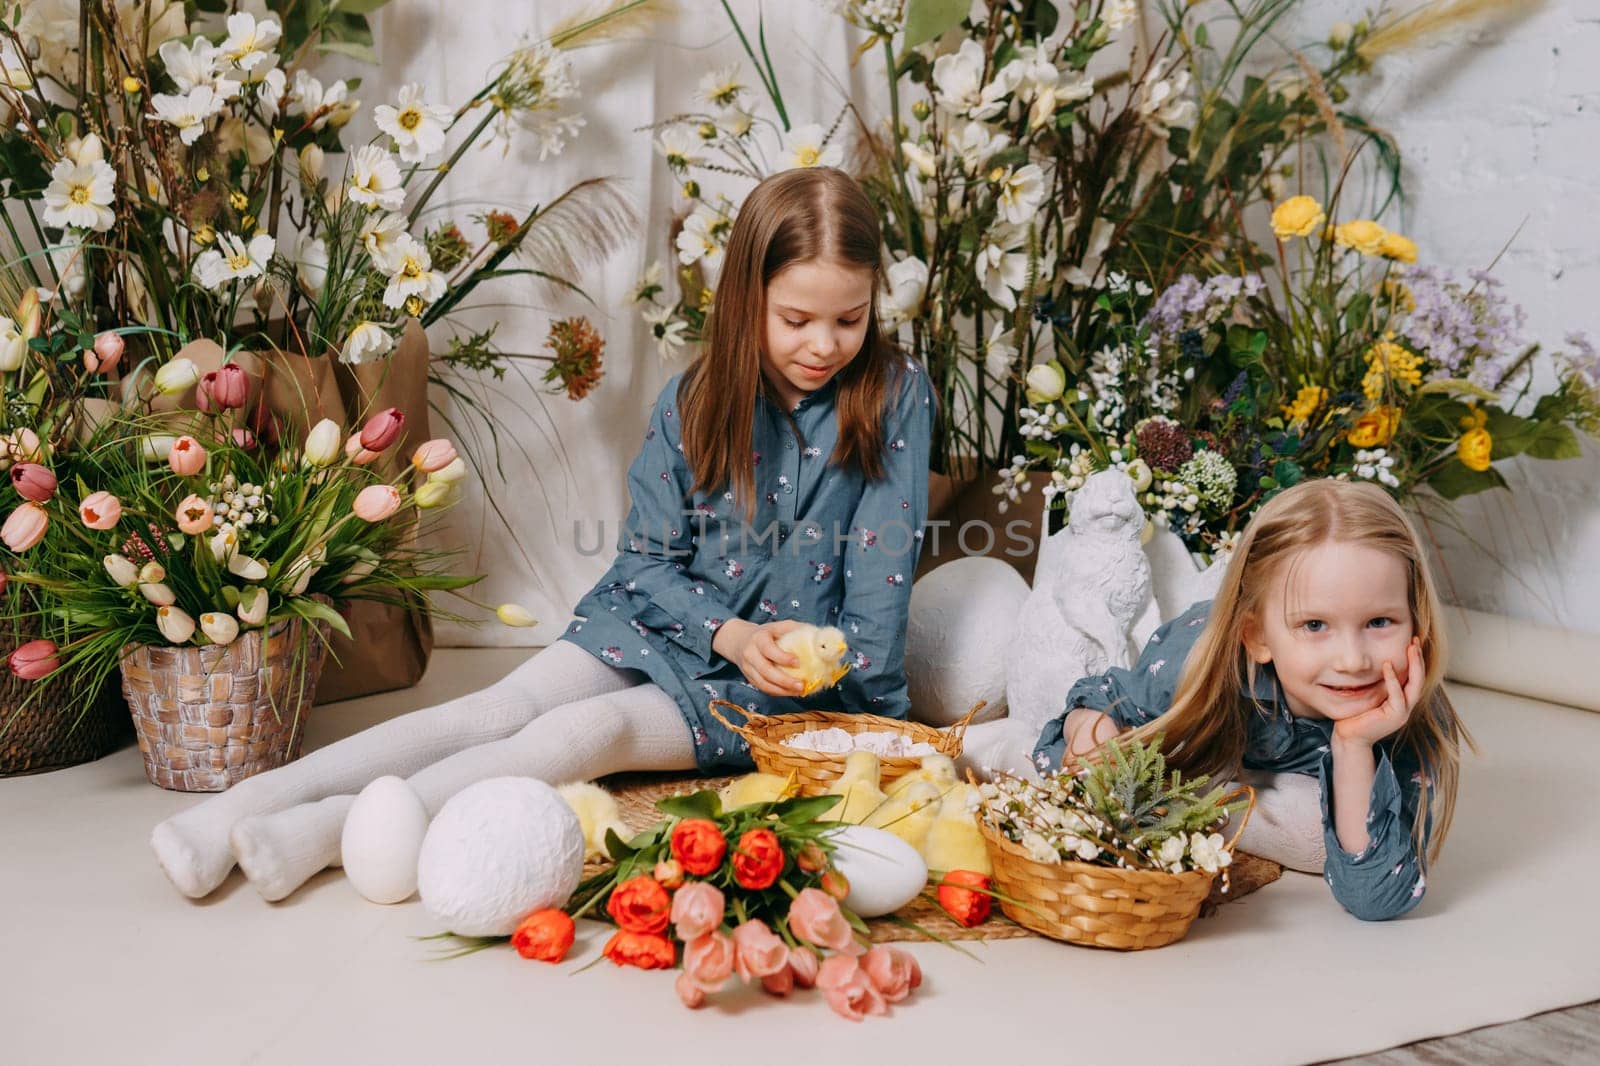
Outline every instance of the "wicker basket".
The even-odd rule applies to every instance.
[[[987,824],[981,815],[976,819],[993,864],[995,885],[1003,913],[1018,924],[1053,939],[1102,948],[1136,950],[1165,946],[1182,938],[1206,901],[1216,874],[1192,870],[1177,874],[1148,870],[1133,870],[1076,862],[1041,862]],[[1226,848],[1231,853],[1256,801],[1253,789],[1245,786],[1227,798],[1247,793],[1249,804]]]
[[[814,711],[769,716],[753,714],[738,705],[724,700],[711,700],[708,711],[716,720],[748,742],[753,760],[760,771],[781,776],[795,775],[798,794],[806,796],[820,795],[842,775],[845,759],[844,754],[822,753],[785,745],[782,740],[795,734],[828,728],[840,728],[850,733],[887,732],[906,735],[914,742],[925,742],[954,759],[961,754],[965,730],[986,702],[978,701],[965,716],[945,730],[917,723],[866,714]],[[880,786],[885,786],[919,767],[919,757],[887,757],[880,759]],[[716,709],[721,706],[737,713],[746,720],[743,726],[735,725]]]
[[[123,650],[122,681],[149,780],[162,788],[189,792],[221,791],[245,778],[298,758],[304,741],[303,716],[309,706],[326,653],[327,623],[317,622],[313,631],[303,619],[293,618],[276,623],[267,631],[249,629],[227,646],[190,647],[131,645]]]
[[[30,682],[0,668],[0,776],[24,775],[59,769],[95,760],[117,749],[132,739],[133,732],[119,688],[109,681],[87,702],[70,677]]]

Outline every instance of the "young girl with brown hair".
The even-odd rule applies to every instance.
[[[1197,605],[1156,630],[1134,668],[1078,680],[1067,694],[1063,713],[1045,726],[1033,756],[1042,771],[1088,754],[1118,732],[1142,739],[1160,736],[1171,766],[1223,782],[1248,771],[1311,776],[1319,786],[1321,825],[1308,828],[1324,839],[1323,874],[1337,900],[1359,919],[1393,918],[1413,908],[1424,894],[1427,868],[1443,844],[1453,816],[1462,741],[1472,743],[1443,689],[1445,645],[1433,582],[1415,529],[1395,501],[1372,483],[1316,480],[1287,489],[1264,505],[1245,530],[1214,599]]]
[[[709,700],[720,697],[767,714],[837,707],[902,718],[910,707],[902,663],[911,585],[925,517],[933,396],[926,374],[892,348],[875,313],[883,281],[877,213],[861,188],[842,171],[814,167],[770,177],[748,195],[731,230],[701,356],[661,391],[629,475],[632,504],[612,567],[578,603],[566,634],[492,687],[454,701],[393,719],[235,787],[157,826],[151,841],[167,875],[185,895],[203,897],[221,883],[236,860],[266,899],[280,899],[338,858],[342,824],[356,793],[379,775],[403,775],[432,815],[461,788],[487,778],[514,774],[552,781],[584,780],[624,770],[731,770],[751,767],[747,746],[706,714]],[[852,668],[835,689],[800,698],[801,685],[781,669],[796,662],[775,641],[801,622],[838,626],[847,634]]]

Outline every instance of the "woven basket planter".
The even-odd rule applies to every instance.
[[[947,729],[862,713],[811,711],[768,716],[753,714],[737,704],[722,700],[711,700],[707,710],[720,723],[749,743],[751,757],[759,771],[783,777],[794,774],[797,794],[805,796],[820,795],[842,775],[846,754],[823,753],[784,745],[783,740],[792,735],[829,728],[840,728],[849,733],[878,732],[903,734],[915,742],[925,742],[952,759],[960,757],[965,730],[986,702],[980,700],[966,715]],[[880,760],[880,785],[884,787],[920,766],[921,757],[885,757]],[[717,710],[719,706],[744,717],[744,725],[736,725]]]
[[[60,769],[97,759],[123,746],[133,736],[128,717],[118,686],[108,682],[86,702],[82,688],[66,677],[43,681],[26,681],[0,666],[0,776],[22,775]]]
[[[222,791],[246,777],[283,765],[299,756],[304,740],[304,723],[325,657],[327,624],[318,622],[314,633],[297,617],[276,623],[268,631],[249,629],[228,646],[185,646],[131,645],[123,649],[122,682],[149,780],[164,789],[193,792]]]
[[[1041,862],[979,817],[977,821],[994,869],[994,880],[1003,913],[1021,926],[1054,939],[1089,946],[1122,950],[1138,950],[1165,946],[1183,938],[1210,893],[1216,874],[1196,870],[1179,873],[1122,868],[1070,861]],[[1251,812],[1247,809],[1226,848],[1231,852]],[[1254,804],[1254,791],[1247,789],[1251,809]]]

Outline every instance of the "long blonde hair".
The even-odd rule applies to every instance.
[[[838,373],[836,407],[839,429],[831,464],[858,470],[869,482],[884,477],[882,416],[887,396],[894,396],[902,362],[880,324],[876,299],[885,286],[878,215],[862,187],[841,170],[825,167],[791,169],[763,180],[744,200],[730,233],[701,354],[680,381],[679,396],[683,446],[694,478],[693,491],[733,490],[748,517],[754,513],[754,477],[751,465],[751,415],[757,396],[767,389],[760,365],[766,330],[766,286],[776,274],[793,263],[824,259],[871,272],[872,287],[863,349]]]
[[[1354,543],[1392,553],[1407,565],[1409,602],[1415,635],[1420,638],[1425,674],[1419,702],[1395,741],[1415,754],[1427,783],[1412,831],[1421,857],[1431,808],[1435,825],[1426,861],[1435,860],[1453,820],[1462,742],[1474,744],[1443,689],[1447,650],[1437,596],[1420,540],[1410,520],[1390,496],[1374,484],[1321,479],[1301,483],[1269,500],[1250,521],[1229,563],[1204,628],[1183,667],[1170,708],[1156,720],[1130,734],[1143,740],[1161,734],[1170,763],[1189,774],[1208,773],[1214,780],[1229,780],[1239,773],[1246,749],[1248,716],[1258,710],[1243,693],[1254,690],[1256,664],[1244,651],[1246,625],[1261,613],[1266,594],[1276,576],[1305,550],[1327,542]]]

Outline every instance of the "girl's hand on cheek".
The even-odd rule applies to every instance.
[[[1370,710],[1336,722],[1333,731],[1336,740],[1348,743],[1372,744],[1399,731],[1408,720],[1420,697],[1425,674],[1420,638],[1413,638],[1407,649],[1404,682],[1391,663],[1385,660],[1382,667],[1385,695],[1381,703]]]

